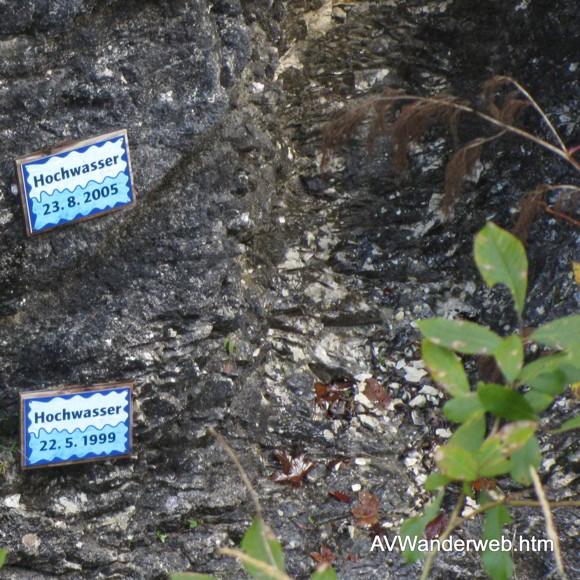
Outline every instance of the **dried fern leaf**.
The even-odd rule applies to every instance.
[[[322,152],[321,169],[327,168],[332,152],[338,149],[354,136],[359,127],[373,105],[374,100],[370,100],[358,106],[347,111],[332,121],[325,124],[322,128]]]
[[[482,86],[482,94],[486,109],[490,112],[492,116],[499,120],[500,118],[501,110],[496,103],[497,95],[498,91],[506,84],[513,84],[512,78],[497,75],[484,82]]]
[[[512,91],[507,96],[502,106],[499,110],[498,116],[497,118],[504,123],[512,125],[516,122],[519,115],[524,109],[532,105],[532,103],[528,100],[518,99],[519,91]]]
[[[459,110],[454,105],[464,103],[459,99],[451,95],[444,94],[429,98],[419,98],[414,102],[402,107],[400,114],[392,126],[392,135],[394,155],[393,161],[395,172],[400,173],[405,171],[408,167],[408,154],[410,142],[419,138],[424,134],[430,120],[438,118],[446,121],[455,139],[457,135],[457,122]]]
[[[368,151],[373,152],[377,139],[387,133],[387,125],[385,121],[385,117],[399,99],[407,97],[401,90],[387,87],[382,93],[374,102],[375,117],[370,129],[368,139]]]
[[[518,218],[511,232],[515,236],[524,244],[526,244],[532,224],[541,210],[541,206],[540,202],[543,200],[544,194],[551,188],[547,185],[541,185],[534,189],[524,194],[520,200],[519,205],[519,213]]]
[[[445,178],[445,193],[443,201],[443,211],[447,215],[451,206],[456,200],[459,195],[462,186],[465,179],[471,172],[475,164],[479,161],[483,145],[489,140],[480,138],[472,141],[463,147],[459,149],[453,154],[446,167]]]

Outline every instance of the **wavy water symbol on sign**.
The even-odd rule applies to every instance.
[[[126,422],[128,418],[128,390],[119,391],[111,391],[106,394],[98,393],[86,396],[80,395],[75,395],[69,398],[59,397],[52,398],[45,402],[37,400],[32,400],[28,403],[29,409],[27,416],[28,430],[31,435],[38,435],[41,429],[51,434],[52,430],[65,430],[71,433],[77,429],[84,430],[91,426],[101,430],[105,425],[116,424],[120,421]]]
[[[115,426],[108,425],[102,429],[98,429],[92,426],[83,431],[77,429],[71,433],[66,430],[60,431],[53,430],[50,434],[42,428],[37,435],[31,435],[28,445],[30,451],[28,463],[33,464],[43,461],[51,463],[55,460],[66,461],[73,459],[124,454],[128,452],[127,440],[128,426],[121,422]]]
[[[124,138],[122,137],[116,140],[90,146],[83,152],[75,151],[54,155],[45,160],[30,162],[24,165],[28,194],[30,198],[39,201],[42,193],[48,195],[65,190],[74,190],[77,186],[84,187],[91,181],[100,183],[108,177],[115,177],[120,171],[127,172],[127,164],[124,146]],[[106,160],[110,160],[110,165],[106,165]]]
[[[57,225],[62,222],[69,222],[99,212],[114,208],[121,205],[125,205],[131,202],[131,191],[128,185],[129,179],[126,173],[121,172],[112,178],[105,178],[102,182],[90,181],[83,187],[79,186],[72,190],[56,191],[51,195],[41,192],[39,199],[31,199],[30,207],[33,220],[33,230],[38,231],[49,226]]]

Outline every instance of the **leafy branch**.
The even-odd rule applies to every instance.
[[[368,135],[368,146],[371,151],[378,137],[388,133],[392,142],[394,171],[400,174],[407,169],[410,143],[424,136],[430,120],[439,119],[446,124],[456,144],[458,143],[458,124],[461,113],[473,115],[499,130],[489,137],[479,137],[458,148],[447,163],[445,178],[445,194],[443,202],[443,209],[446,215],[459,195],[463,184],[479,160],[483,147],[509,133],[534,143],[562,159],[576,171],[580,172],[580,163],[574,157],[580,145],[567,148],[551,121],[527,90],[511,77],[495,76],[483,84],[482,93],[487,112],[479,110],[466,101],[449,94],[443,94],[427,97],[407,93],[388,87],[381,94],[371,98],[344,113],[324,126],[322,130],[322,149],[321,170],[327,167],[333,152],[340,148],[356,133],[366,117],[374,111],[374,118]],[[531,106],[549,130],[555,144],[516,125],[520,112]],[[561,189],[578,195],[580,187],[573,185],[545,185],[543,191]],[[522,215],[529,211],[536,216],[538,207],[535,203],[536,199],[528,198],[528,203],[522,206]],[[394,105],[402,104],[398,116],[392,121],[386,119]],[[562,212],[550,212],[577,225],[577,221]],[[514,88],[501,99],[500,94],[509,86]],[[524,215],[521,220],[531,222],[529,215]],[[538,205],[544,209],[548,207],[545,203]]]
[[[426,509],[424,515],[409,519],[403,524],[402,535],[421,537],[427,524],[437,516],[444,488],[452,482],[461,482],[463,489],[448,525],[441,537],[445,539],[467,520],[485,512],[484,537],[488,541],[500,539],[504,526],[512,521],[505,505],[541,507],[545,516],[547,534],[553,543],[555,557],[561,576],[565,577],[557,534],[549,510],[554,507],[578,507],[580,502],[548,502],[537,474],[541,458],[539,444],[535,434],[539,424],[539,413],[550,405],[554,396],[562,394],[567,385],[580,381],[580,315],[554,320],[534,330],[527,339],[544,345],[552,350],[534,361],[524,364],[524,340],[517,332],[507,337],[500,336],[488,328],[463,320],[431,319],[418,321],[417,325],[423,334],[422,357],[434,380],[442,386],[451,397],[442,410],[448,419],[460,425],[447,444],[437,449],[435,457],[440,472],[428,476],[425,486],[427,490],[439,490],[438,496]],[[474,244],[475,262],[482,277],[490,288],[499,283],[508,286],[521,326],[527,288],[527,259],[523,245],[517,238],[490,222],[477,234]],[[481,507],[462,519],[458,516],[466,495],[471,495],[474,483],[483,478],[496,477],[509,473],[518,484],[533,485],[539,501],[522,499],[520,493],[494,501],[485,490],[480,495]],[[491,356],[503,376],[504,384],[478,382],[473,392],[460,357],[455,353]],[[488,550],[482,553],[484,567],[493,580],[506,580],[514,574],[510,553]],[[436,552],[428,552],[421,580],[427,579]],[[565,422],[556,433],[580,427],[580,416]],[[414,549],[405,552],[407,561],[415,561],[425,554]],[[486,438],[486,416],[489,412],[496,418]]]

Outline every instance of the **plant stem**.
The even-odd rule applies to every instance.
[[[249,565],[259,569],[270,577],[276,580],[293,580],[283,572],[279,571],[276,567],[254,558],[239,550],[228,548],[219,548],[218,553],[234,557]]]
[[[475,115],[483,119],[493,125],[510,132],[516,134],[537,144],[557,155],[573,166],[576,170],[580,171],[580,163],[573,159],[570,154],[566,149],[562,149],[540,138],[535,135],[517,127],[499,120],[494,117],[469,106],[454,102],[444,102],[439,99],[414,95],[399,95],[395,96],[382,96],[377,98],[377,101],[416,101],[432,103],[441,105],[444,104],[449,107]]]
[[[506,76],[502,76],[498,77],[510,82],[521,92],[532,105],[536,110],[541,117],[548,126],[550,130],[558,142],[560,147],[563,151],[567,151],[565,146],[560,136],[547,116],[541,108],[529,93],[514,79],[510,77]],[[566,152],[569,154],[571,152]]]
[[[553,209],[544,202],[539,200],[537,203],[547,212],[551,214],[571,222],[572,223],[577,226],[580,226],[580,221],[574,219],[569,216],[558,211]]]
[[[249,493],[254,505],[257,519],[259,520],[260,530],[260,536],[263,546],[265,552],[271,565],[275,567],[276,563],[266,534],[265,525],[263,517],[263,511],[258,496],[253,487],[245,470],[241,464],[235,453],[225,440],[213,427],[209,427],[208,431],[219,443],[235,465],[244,484]]]
[[[558,534],[555,528],[548,500],[547,499],[538,474],[535,468],[530,465],[529,468],[529,472],[537,495],[543,511],[546,524],[546,531],[548,536],[552,541],[554,549],[554,556],[560,575],[564,580],[566,579],[560,547],[559,538]]]
[[[536,500],[509,500],[505,502],[509,505],[519,506],[538,507],[542,507],[541,502]],[[567,507],[580,507],[580,501],[570,500],[564,500],[562,501],[547,502],[550,508]]]
[[[446,529],[439,538],[440,542],[442,542],[449,537],[452,532],[456,527],[455,523],[464,503],[465,495],[464,491],[462,491],[455,506],[448,525]],[[428,553],[420,580],[426,580],[431,569],[433,560],[437,553],[435,550]]]
[[[217,432],[213,427],[209,427],[208,432],[216,439],[235,465],[244,484],[250,495],[258,518],[263,519],[262,508],[258,496],[253,487],[245,470],[233,450],[225,440],[222,435]]]
[[[517,506],[543,507],[543,502],[534,500],[515,499],[528,491],[524,491],[486,504],[475,510],[463,517],[458,517],[466,495],[462,492],[446,529],[439,537],[440,542],[448,538],[453,531],[468,521],[490,509],[505,504]],[[428,553],[420,580],[426,580],[431,569],[433,560],[436,555],[437,551],[432,551]],[[572,501],[566,501],[546,502],[551,508],[564,507],[580,507],[580,501],[570,500]]]

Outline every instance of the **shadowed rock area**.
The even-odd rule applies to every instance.
[[[287,574],[307,579],[315,568],[311,553],[330,546],[339,579],[419,579],[421,564],[407,565],[399,552],[371,551],[373,533],[356,524],[351,505],[334,500],[328,493],[368,491],[380,500],[380,524],[391,539],[405,518],[418,514],[430,498],[422,483],[435,468],[434,448],[447,440],[453,427],[441,413],[445,398],[423,367],[415,319],[450,316],[480,322],[507,336],[517,325],[506,289],[487,289],[472,263],[473,237],[488,220],[511,229],[523,194],[541,183],[578,183],[578,174],[561,159],[512,135],[488,148],[447,222],[440,212],[445,167],[453,142],[435,125],[410,154],[410,171],[396,176],[388,137],[380,140],[371,155],[365,147],[369,121],[321,172],[321,126],[341,112],[390,86],[423,95],[446,91],[475,102],[482,82],[496,74],[513,76],[527,88],[548,115],[568,147],[580,144],[577,33],[580,23],[575,3],[475,1],[189,0],[0,0],[0,547],[9,550],[0,578],[11,580],[167,579],[170,572],[191,570],[227,578],[245,577],[239,563],[215,553],[218,547],[237,547],[255,512],[234,466],[206,430],[216,426],[236,451],[260,497],[266,519],[284,546]],[[127,127],[138,206],[27,238],[12,160],[29,152]],[[134,457],[22,472],[18,447],[20,392],[116,381],[136,382]],[[569,221],[541,212],[529,232],[530,283],[524,322],[531,327],[579,311],[580,293],[570,263],[580,261],[578,228]],[[544,460],[539,472],[550,500],[578,499],[578,432],[549,433],[579,410],[569,390],[543,414],[539,434]],[[580,575],[578,509],[554,509],[565,569],[571,579]],[[448,553],[437,556],[430,578],[486,578],[477,554]],[[280,470],[275,451],[302,452],[315,464],[301,487],[282,486],[268,478]],[[315,404],[315,381],[352,380],[353,402],[325,412]],[[514,553],[516,577],[537,580],[556,574],[551,552]],[[510,535],[546,538],[541,509],[513,509]],[[367,378],[384,385],[390,402],[384,406],[365,397]],[[549,140],[547,128],[527,110],[522,125]],[[487,128],[466,117],[460,126],[464,142]],[[462,538],[479,538],[484,521],[477,518],[461,528]],[[449,515],[459,490],[452,486],[442,505]],[[564,210],[578,221],[578,201],[568,200]],[[506,477],[498,482],[504,494],[517,489]]]

